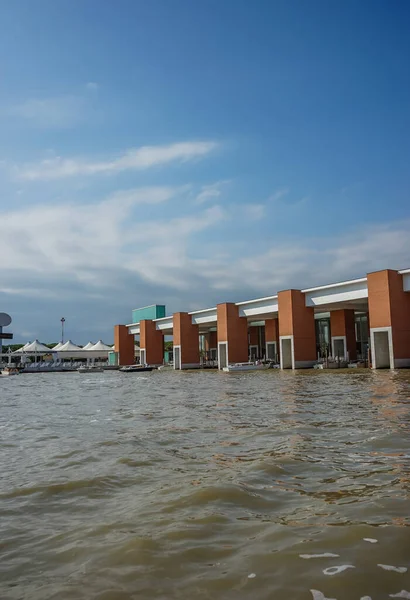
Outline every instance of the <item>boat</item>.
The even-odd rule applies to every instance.
[[[3,376],[7,376],[16,375],[20,374],[20,369],[14,366],[5,366],[1,371],[1,375]]]
[[[100,373],[104,372],[104,371],[103,367],[97,366],[83,366],[79,368],[76,370],[80,373]]]
[[[130,366],[125,366],[120,368],[119,371],[123,373],[147,372],[151,371],[155,368],[154,367],[146,365],[128,365]]]
[[[243,372],[248,371],[265,370],[270,368],[270,365],[268,363],[252,362],[244,362],[240,363],[236,363],[230,364],[222,369],[225,372]]]

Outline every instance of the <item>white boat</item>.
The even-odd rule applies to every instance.
[[[82,366],[76,370],[80,373],[100,373],[104,372],[104,371],[103,367],[97,366]]]
[[[242,363],[238,363],[230,364],[222,369],[225,372],[243,372],[248,371],[265,370],[270,368],[270,365],[265,363],[244,362]]]
[[[20,374],[20,370],[17,368],[13,366],[7,366],[1,370],[1,375],[3,376],[7,376],[16,375]]]
[[[119,369],[119,372],[126,373],[144,372],[148,372],[153,371],[154,367],[147,365],[131,365],[127,366],[124,366]]]

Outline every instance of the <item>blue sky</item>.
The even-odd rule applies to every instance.
[[[0,3],[0,205],[1,215],[0,310],[12,313],[16,340],[58,340],[60,316],[65,316],[68,336],[79,343],[100,338],[111,341],[113,324],[129,322],[132,307],[165,302],[170,313],[271,294],[288,287],[303,287],[358,276],[376,269],[410,267],[409,219],[410,158],[410,37],[410,5],[405,1],[321,1],[164,0],[101,2],[97,0],[18,0]]]

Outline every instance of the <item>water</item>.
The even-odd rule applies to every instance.
[[[410,514],[409,491],[410,451],[410,372],[338,373],[268,371],[242,374],[157,372],[125,375],[116,372],[82,375],[76,373],[24,375],[0,379],[0,600],[58,600],[203,599],[336,599],[385,598],[410,588]]]

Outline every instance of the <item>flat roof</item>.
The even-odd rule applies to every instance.
[[[142,307],[140,307],[132,309],[133,310],[143,310],[147,308],[150,308],[156,306],[167,306],[164,304],[154,304],[156,303]]]
[[[367,278],[365,277],[361,278],[339,282],[331,284],[328,284],[311,288],[301,290],[302,293],[306,293],[310,292],[317,291],[324,289],[330,289],[335,287],[339,287],[352,284],[358,283],[362,283],[367,282]]]
[[[367,283],[367,276],[359,278],[343,281],[299,290],[303,293],[308,293],[337,288],[357,284]],[[233,303],[237,306],[241,306],[254,303],[265,302],[278,299],[278,293],[270,296],[266,296],[259,298]],[[197,315],[217,311],[217,306],[214,307],[196,310],[187,313],[190,315]],[[152,320],[158,322],[165,321],[172,318],[172,315]],[[397,271],[400,275],[410,274],[410,268]],[[164,305],[153,304],[143,308],[149,308],[155,306],[166,306]],[[131,327],[139,325],[139,323],[132,323],[126,327]],[[289,288],[293,290],[297,288]],[[132,310],[138,310],[137,308]]]

